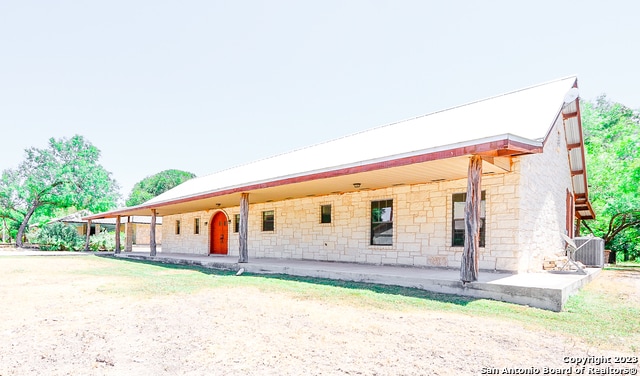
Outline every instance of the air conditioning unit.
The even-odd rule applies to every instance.
[[[573,239],[578,249],[575,254],[575,260],[581,262],[586,266],[603,268],[605,263],[604,256],[604,241],[602,238],[592,237],[577,237]]]

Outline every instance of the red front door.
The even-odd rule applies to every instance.
[[[210,226],[210,254],[228,254],[228,225],[226,216],[223,212],[219,212],[214,215],[211,221]]]

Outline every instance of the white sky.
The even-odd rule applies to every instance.
[[[397,121],[574,74],[578,75],[581,97],[592,100],[601,93],[632,108],[640,108],[640,21],[640,2],[632,1],[364,1],[156,1],[58,1],[0,0],[0,169],[17,167],[27,146],[45,147],[48,139],[81,134],[102,151],[101,163],[121,185],[124,198],[139,179],[170,168],[190,171],[200,176],[233,166],[391,122]]]

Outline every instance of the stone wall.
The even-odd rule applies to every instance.
[[[275,257],[384,264],[392,264],[459,268],[463,247],[452,247],[452,194],[466,192],[466,179],[456,180],[324,196],[249,205],[249,257]],[[519,208],[518,182],[520,174],[510,173],[483,176],[483,189],[486,193],[486,214],[487,218],[486,245],[480,250],[480,265],[482,269],[518,270],[518,251],[517,236]],[[163,217],[163,252],[209,254],[209,229],[207,224],[218,210],[213,210]],[[370,246],[370,201],[393,199],[393,246]],[[239,213],[239,206],[223,209],[231,223],[229,227],[229,255],[238,255],[238,234],[233,232],[233,216]],[[275,210],[275,229],[271,232],[261,232],[262,213],[266,210]],[[320,205],[332,204],[332,224],[320,224]],[[203,225],[199,236],[193,233],[194,218],[199,218]],[[181,220],[181,234],[175,234],[175,224],[177,220]]]
[[[163,242],[162,247],[163,252],[202,254],[209,254],[209,231],[208,224],[214,211],[201,211],[199,212],[187,213],[179,215],[167,216],[163,216],[162,235]],[[199,234],[195,234],[195,219],[200,217],[200,230]],[[176,234],[176,221],[180,220],[180,234]]]
[[[521,246],[521,255],[518,267],[518,271],[541,271],[545,256],[562,252],[564,244],[560,234],[565,232],[566,224],[566,200],[567,190],[573,194],[573,189],[567,150],[564,126],[561,117],[559,117],[550,132],[545,144],[543,153],[528,156],[519,160],[519,169],[521,176],[519,188],[521,192],[519,205],[521,209],[521,218],[518,232],[518,242]]]
[[[150,224],[138,223],[133,223],[134,239],[135,239],[134,244],[143,245],[150,244]],[[163,237],[162,225],[156,225],[156,244],[162,244],[162,235]]]

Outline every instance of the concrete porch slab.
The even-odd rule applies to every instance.
[[[239,264],[236,256],[200,255],[165,253],[158,253],[154,258],[143,252],[126,252],[114,256],[124,258],[153,261],[163,263],[200,266],[207,268],[237,271],[242,267],[247,272],[259,274],[280,274],[400,286],[421,289],[433,292],[459,295],[476,298],[490,299],[555,311],[561,311],[569,296],[575,293],[599,274],[600,269],[587,269],[586,276],[575,273],[556,274],[548,272],[517,274],[481,271],[477,282],[463,284],[459,279],[459,271],[450,269],[371,265],[365,264],[308,260],[257,258],[250,259],[248,263]]]

